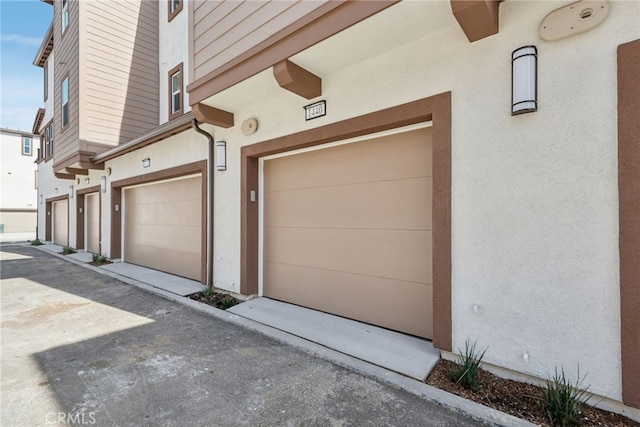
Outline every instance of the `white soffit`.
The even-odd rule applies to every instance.
[[[448,1],[426,1],[404,1],[394,5],[371,17],[289,58],[293,62],[322,78],[332,73],[363,61],[378,54],[451,26],[457,26]],[[246,80],[202,102],[207,105],[229,111],[239,111],[267,98],[279,94],[282,90],[275,80],[271,67]]]

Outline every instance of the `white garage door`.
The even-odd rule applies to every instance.
[[[86,229],[85,236],[86,241],[85,246],[86,250],[96,254],[100,254],[100,204],[99,193],[85,194],[85,225]]]
[[[53,231],[53,242],[59,245],[68,246],[68,200],[62,200],[52,203],[52,211],[53,219],[52,217]]]
[[[431,213],[432,199],[431,128],[421,129],[272,159],[264,161],[263,242],[263,292],[266,296],[423,337],[432,339],[432,226]]]
[[[127,262],[156,269],[200,281],[201,263],[202,216],[202,180],[200,175],[186,178],[161,182],[124,189],[124,245],[123,259]]]

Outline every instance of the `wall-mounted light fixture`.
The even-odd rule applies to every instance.
[[[42,204],[43,204],[43,196],[41,193],[39,196],[39,203]]]
[[[512,56],[512,115],[517,115],[537,111],[537,50],[535,46],[525,46],[513,51]]]
[[[54,189],[55,194],[56,193],[58,193],[58,189],[56,186]]]
[[[100,179],[100,190],[102,193],[106,193],[107,186],[106,177],[107,176],[101,176]]]
[[[226,141],[218,141],[216,142],[217,154],[217,161],[216,163],[218,172],[219,171],[225,171],[226,169]]]
[[[144,168],[150,167],[150,158],[146,158],[142,160],[143,169]]]
[[[69,198],[73,198],[74,196],[74,187],[75,186],[71,185],[69,187]]]
[[[84,182],[86,183],[84,184],[88,184],[90,183],[90,179],[88,176],[87,178],[85,178]]]

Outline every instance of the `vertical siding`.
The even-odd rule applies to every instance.
[[[192,9],[194,26],[193,35],[194,72],[193,81],[222,66],[240,55],[324,4],[327,1],[297,1],[289,0],[240,2],[231,0],[217,1],[199,1],[195,2]]]
[[[56,1],[54,5],[54,48],[55,52],[54,65],[55,72],[54,81],[54,123],[55,129],[54,164],[58,163],[78,151],[79,127],[79,36],[79,27],[78,22],[80,2],[71,0],[69,4],[69,23],[63,35],[61,30],[62,14],[62,1]],[[61,87],[62,81],[69,76],[69,123],[63,130],[61,126]]]
[[[83,85],[83,125],[80,138],[88,143],[85,149],[91,151],[100,150],[99,145],[114,146],[125,142],[158,125],[159,84],[158,79],[158,1],[117,1],[96,0],[82,3],[86,13],[83,17],[83,39],[81,69]]]

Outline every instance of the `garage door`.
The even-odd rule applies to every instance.
[[[88,251],[96,254],[100,254],[100,204],[99,193],[93,193],[85,195],[85,224],[86,228],[85,239],[86,237],[85,247]]]
[[[200,281],[201,261],[202,214],[202,176],[198,176],[124,189],[124,261],[156,269]]]
[[[52,217],[53,231],[53,242],[59,245],[68,246],[68,200],[63,200],[52,203],[52,211],[53,219]]]
[[[423,337],[432,339],[432,234],[431,203],[432,197],[431,128],[422,129],[265,160],[263,172],[263,292],[266,296]]]

